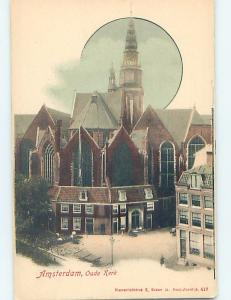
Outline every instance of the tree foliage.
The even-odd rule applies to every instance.
[[[48,225],[49,211],[51,211],[51,206],[50,199],[48,193],[49,184],[45,180],[41,178],[34,178],[28,179],[21,175],[17,175],[15,179],[15,204],[16,226],[16,233],[37,233],[45,229],[47,229]]]

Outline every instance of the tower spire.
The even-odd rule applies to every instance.
[[[137,48],[137,44],[135,28],[133,18],[131,17],[129,21],[127,33],[126,37],[125,50],[135,50],[136,52]]]

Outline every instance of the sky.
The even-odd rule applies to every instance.
[[[58,81],[56,85],[46,87],[47,91],[50,96],[56,99],[57,103],[64,103],[71,110],[73,97],[73,91],[82,92],[92,92],[96,90],[103,92],[107,91],[108,83],[109,70],[112,64],[113,64],[116,73],[117,85],[119,80],[119,72],[122,60],[125,43],[125,39],[128,26],[129,18],[114,20],[103,26],[94,33],[87,42],[82,51],[80,60],[72,61],[62,65],[58,65],[56,71]],[[170,36],[160,27],[146,20],[140,19],[134,19],[139,55],[139,62],[143,71],[144,105],[146,107],[150,104],[155,108],[163,108],[167,106],[174,97],[180,85],[182,76],[183,68],[182,60],[178,48]]]
[[[51,107],[65,111],[70,112],[73,100],[74,90],[81,92],[90,92],[94,90],[104,91],[107,87],[109,69],[113,60],[118,78],[126,29],[126,20],[110,22],[117,19],[129,17],[130,1],[122,0],[114,0],[104,1],[100,0],[86,1],[62,0],[58,1],[52,0],[21,0],[13,1],[12,24],[12,91],[15,113],[36,113],[44,102]],[[143,71],[144,101],[145,107],[149,104],[155,107],[164,107],[174,95],[178,87],[181,76],[181,66],[178,51],[173,41],[178,45],[183,61],[183,76],[181,85],[177,94],[168,108],[190,108],[195,105],[200,113],[210,113],[213,96],[214,69],[213,60],[213,18],[211,1],[190,0],[186,1],[180,0],[146,0],[147,5],[143,5],[140,1],[132,0],[133,18],[141,18],[156,23],[166,31],[151,23],[135,19],[139,51]]]

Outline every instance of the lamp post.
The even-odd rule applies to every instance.
[[[114,251],[113,253],[114,249],[113,248],[115,240],[113,236],[113,234],[110,238],[111,246],[111,264],[113,267],[114,261]]]

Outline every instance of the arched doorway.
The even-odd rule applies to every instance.
[[[131,225],[132,229],[136,229],[141,227],[141,214],[139,210],[134,210],[132,213],[132,223]]]

